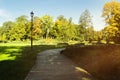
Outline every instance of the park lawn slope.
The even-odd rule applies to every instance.
[[[63,52],[62,50],[62,54],[63,54],[71,59],[81,67],[88,71],[90,73],[99,80],[120,80],[120,75],[119,77],[120,73],[120,45],[98,45],[84,46],[75,45],[71,46],[68,46]]]

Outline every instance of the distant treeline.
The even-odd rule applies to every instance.
[[[103,10],[103,12],[102,17],[105,18],[106,26],[103,30],[99,31],[95,31],[94,28],[90,12],[88,11],[90,10],[85,10],[80,16],[78,23],[78,24],[73,23],[72,18],[71,16],[69,19],[67,19],[62,15],[58,16],[56,20],[54,21],[53,17],[49,15],[45,15],[41,17],[35,16],[33,22],[33,26],[32,30],[33,34],[33,39],[38,40],[41,38],[48,38],[57,39],[65,41],[73,40],[80,41],[87,41],[91,42],[92,41],[96,41],[96,40],[100,42],[102,40],[106,41],[108,43],[111,41],[113,41],[117,43],[119,43],[120,37],[120,3],[115,1],[111,1],[113,2],[108,2],[104,5]],[[8,41],[12,41],[21,40],[21,41],[30,39],[31,35],[31,22],[28,18],[28,16],[23,15],[19,17],[13,22],[11,21],[4,22],[2,26],[0,28],[0,40],[1,42]]]
[[[72,18],[67,19],[62,15],[58,16],[56,20],[54,21],[52,16],[48,15],[43,15],[45,16],[39,17],[35,16],[33,22],[33,30],[32,28],[33,34],[33,38],[37,40],[39,40],[41,38],[49,38],[58,39],[66,41],[71,40],[78,40],[82,41],[92,39],[93,41],[93,35],[95,31],[94,31],[91,18],[90,14],[88,10],[85,10],[80,17],[79,24],[76,24],[72,22]],[[6,41],[11,40],[9,41],[21,40],[21,41],[25,40],[30,39],[31,35],[31,22],[32,21],[28,20],[28,17],[24,15],[23,15],[19,17],[13,22],[11,21],[4,22],[1,28],[0,29],[0,40],[2,41]]]

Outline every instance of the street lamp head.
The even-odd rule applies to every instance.
[[[33,11],[30,13],[32,18],[34,15]]]

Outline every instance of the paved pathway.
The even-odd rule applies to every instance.
[[[66,57],[64,55],[60,54],[60,51],[64,49],[54,49],[50,50],[44,51],[38,54],[36,63],[31,70],[25,80],[94,80],[90,74],[81,68],[76,66],[73,62]]]

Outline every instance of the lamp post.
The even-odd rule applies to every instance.
[[[31,50],[33,47],[33,18],[34,14],[33,11],[30,13],[31,17],[31,29],[30,27],[31,33]]]

